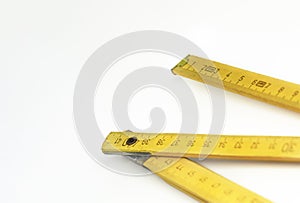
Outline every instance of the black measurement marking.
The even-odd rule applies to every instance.
[[[185,167],[183,165],[179,165],[175,168],[180,171]]]
[[[220,69],[213,66],[207,65],[203,65],[205,66],[201,69],[207,72],[215,74],[216,73],[220,70]]]
[[[174,140],[176,141],[172,142],[171,146],[178,146],[178,145],[180,141],[181,140]]]
[[[226,74],[226,77],[230,77],[232,73],[233,72],[228,72],[230,73]]]
[[[225,148],[227,143],[226,141],[224,142],[220,142],[218,147],[221,148]]]
[[[168,165],[169,165],[174,162],[173,161],[172,159],[168,159],[164,162]]]
[[[282,87],[278,89],[278,91],[277,95],[278,95],[284,91],[285,89],[285,87]]]
[[[292,96],[292,98],[297,96],[298,94],[299,96],[299,91],[298,90],[294,92]]]
[[[187,147],[193,147],[195,143],[195,140],[189,140],[187,143]]]
[[[270,149],[274,150],[276,147],[277,143],[272,143],[269,145],[269,149]]]
[[[191,177],[193,177],[195,175],[196,171],[189,171],[187,174]]]
[[[267,88],[271,86],[273,84],[269,83],[264,87]]]
[[[142,145],[148,145],[150,140],[151,139],[146,139],[142,140]]]
[[[253,149],[257,149],[259,144],[261,143],[258,142],[253,142],[250,148]]]
[[[281,149],[282,152],[294,152],[296,145],[296,143],[284,143]]]
[[[273,84],[269,83],[268,83],[264,81],[261,80],[257,81],[259,80],[255,80],[250,84],[255,85],[258,87],[263,88],[267,88],[271,86]]]
[[[115,140],[114,144],[119,144],[122,140],[121,136],[119,137]]]
[[[215,183],[210,186],[213,188],[217,188],[221,186],[221,183]]]
[[[239,142],[239,141],[235,143],[234,148],[239,149],[243,148],[242,147],[242,142]]]
[[[251,85],[255,85],[257,82],[257,80],[254,80],[251,84]]]
[[[258,81],[256,84],[257,87],[264,87],[267,83],[264,81]]]
[[[198,180],[203,183],[207,181],[208,179],[208,177],[203,177]]]
[[[237,84],[242,81],[244,80],[245,76],[243,74],[238,80],[236,83]]]
[[[158,145],[163,145],[164,144],[164,140],[163,139],[159,139],[157,143],[155,144]]]
[[[213,142],[210,140],[206,140],[203,145],[203,147],[210,147],[210,144]]]

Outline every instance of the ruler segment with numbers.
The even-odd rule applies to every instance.
[[[300,162],[300,137],[286,136],[215,135],[195,134],[161,133],[136,133],[127,131],[125,132],[111,132],[105,140],[102,146],[102,151],[107,154],[116,154],[125,155],[137,163],[145,167],[162,178],[166,182],[200,201],[224,203],[230,202],[235,203],[257,203],[270,202],[269,200],[234,183],[193,161],[188,158],[198,158],[202,159],[207,158],[248,160],[269,161],[292,162]],[[175,66],[171,71],[175,74],[218,87],[249,97],[256,99],[278,106],[298,112],[300,112],[300,85],[270,77],[199,57],[189,55]]]
[[[175,66],[171,71],[175,74],[208,84],[223,88],[229,91],[233,92],[262,101],[298,112],[300,112],[300,85],[260,74],[238,68],[217,62],[191,55],[189,55]]]
[[[200,164],[186,158],[197,158],[206,155],[211,158],[255,159],[260,160],[295,161],[300,161],[300,150],[299,148],[300,140],[295,137],[235,136],[222,136],[206,135],[178,134],[164,133],[160,134],[150,133],[136,133],[127,131],[125,132],[110,132],[102,146],[102,151],[107,154],[114,154],[125,155],[129,157],[137,163],[145,167],[160,177],[169,184],[175,187],[199,201],[225,203],[229,202],[236,203],[242,202],[247,203],[255,203],[272,202],[267,199],[225,178],[204,167]]]
[[[136,155],[149,154],[157,156],[183,157],[192,158],[198,158],[205,157],[209,158],[226,159],[271,161],[300,162],[300,137],[284,136],[259,136],[225,135],[186,134],[166,133],[155,134],[155,133],[113,132],[112,132],[107,137],[102,147],[102,152],[109,154]]]
[[[196,163],[190,160],[183,158],[161,157],[151,157],[142,164],[147,168],[163,179],[165,181],[171,185],[186,193],[197,200],[202,202],[233,203],[237,202],[238,203],[267,203],[271,202],[263,197],[231,181]]]

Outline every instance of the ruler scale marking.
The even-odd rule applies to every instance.
[[[148,133],[118,132],[113,132],[108,135],[101,150],[105,153],[136,154],[140,153],[149,154],[160,156],[185,157],[190,158],[198,158],[202,156],[207,156],[207,158],[229,159],[250,160],[260,160],[294,162],[300,162],[300,137],[284,136],[255,136],[227,135],[215,136],[217,135],[192,134],[160,133],[162,134]],[[124,144],[129,139],[133,137],[137,139],[135,144],[131,145]]]
[[[219,87],[224,88],[229,91],[234,92],[249,97],[289,109],[300,113],[300,85],[263,75],[224,64],[195,56],[189,55],[175,66],[172,70],[173,73],[178,75]],[[207,73],[211,73],[218,78],[209,76]]]
[[[270,161],[293,162],[300,162],[300,137],[286,136],[272,136],[218,135],[163,133],[144,133],[122,132],[111,132],[106,139],[102,146],[102,151],[107,154],[114,154],[129,155],[130,158],[136,160],[138,164],[142,165],[159,176],[168,183],[193,197],[197,200],[207,202],[239,202],[250,203],[270,202],[270,201],[236,184],[192,161],[186,158],[209,158]],[[173,73],[179,75],[233,92],[245,96],[278,106],[298,112],[300,112],[300,85],[270,77],[199,57],[189,55],[175,66],[172,70]]]
[[[143,163],[143,167],[144,166],[153,172],[164,180],[169,184],[191,196],[197,200],[207,202],[216,202],[221,203],[234,202],[254,203],[272,202],[257,194],[231,181],[196,163],[190,160],[183,158],[178,159],[169,157],[151,157]]]

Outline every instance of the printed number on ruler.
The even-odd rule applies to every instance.
[[[191,158],[198,158],[203,155],[209,158],[232,159],[258,160],[300,162],[300,137],[284,136],[259,136],[225,135],[220,136],[197,134],[187,134],[165,133],[156,134],[152,133],[117,132],[110,132],[102,146],[102,152],[109,154],[133,154],[149,154],[159,156],[186,157]]]
[[[179,75],[198,81],[202,82],[222,88],[223,85],[226,90],[260,100],[268,103],[286,108],[295,111],[300,112],[300,85],[252,72],[217,62],[195,56],[189,55],[175,66],[172,70],[173,73]]]

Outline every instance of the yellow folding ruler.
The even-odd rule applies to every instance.
[[[189,55],[175,66],[172,70],[173,73],[179,75],[198,81],[219,87],[222,86],[227,90],[233,92],[269,103],[289,109],[300,112],[300,85],[252,72],[217,62],[195,56]]]
[[[221,203],[236,202],[252,203],[271,202],[271,201],[234,183],[202,166],[198,163],[191,160],[193,158],[205,158],[230,159],[250,160],[267,161],[300,162],[300,137],[284,136],[261,136],[227,135],[219,136],[215,135],[163,133],[136,133],[127,131],[125,132],[111,132],[107,137],[102,146],[102,151],[107,154],[118,154],[127,156],[137,163],[145,167],[162,178],[166,182],[200,201]],[[300,85],[295,84],[244,70],[223,64],[194,56],[186,56],[172,71],[176,74],[213,85],[220,87],[220,82],[225,89],[234,92],[270,103],[292,110],[300,112],[300,98],[299,93],[300,89]]]

